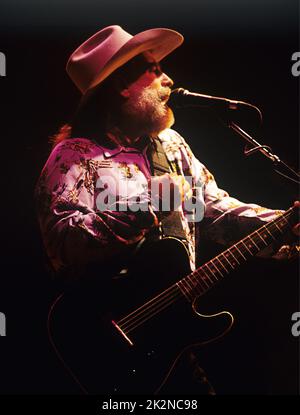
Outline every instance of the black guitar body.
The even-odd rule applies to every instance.
[[[91,292],[65,293],[52,310],[49,321],[51,339],[64,364],[78,380],[88,393],[130,394],[155,393],[170,379],[183,351],[188,347],[192,348],[219,337],[231,327],[233,319],[230,313],[222,312],[211,316],[207,314],[205,303],[210,303],[210,293],[190,301],[176,286],[176,282],[190,273],[189,261],[185,248],[181,242],[173,238],[168,238],[148,248],[141,249],[133,267],[129,273],[112,277],[109,284],[104,284]],[[212,315],[212,304],[208,312]],[[101,268],[98,276],[101,281]],[[203,316],[196,313],[206,313]],[[163,292],[163,296],[157,297]]]
[[[97,286],[88,285],[88,289],[83,287],[75,293],[68,293],[58,299],[50,311],[48,324],[50,340],[61,360],[75,379],[90,393],[130,394],[155,393],[160,392],[172,375],[174,369],[184,350],[208,343],[220,337],[229,330],[233,322],[232,314],[224,311],[216,313],[215,300],[209,299],[214,287],[235,269],[279,238],[298,221],[298,208],[292,207],[284,213],[277,215],[274,220],[262,226],[191,273],[187,253],[183,243],[174,238],[168,238],[151,245],[143,244],[128,272],[109,277],[103,267],[99,267]],[[211,305],[209,311],[205,304]]]

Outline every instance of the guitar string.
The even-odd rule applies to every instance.
[[[145,304],[141,307],[130,314],[131,315],[136,314],[140,309],[140,312],[130,321],[130,317],[127,322],[129,325],[123,330],[127,330],[129,326],[131,326],[142,318],[144,318],[143,322],[152,317],[151,313],[154,305],[154,307],[164,303],[168,299],[171,301],[170,304],[174,301],[173,296],[169,297],[164,296],[169,289],[150,301],[146,304],[148,305],[160,297],[162,298],[154,304],[150,305],[150,307],[145,307]],[[242,240],[243,241],[252,235],[259,231],[262,231],[267,225],[270,230],[271,226],[272,226],[281,232],[281,229],[277,227],[277,223],[289,216],[292,212],[292,207],[282,215],[276,219],[272,222],[263,226]],[[190,275],[184,278],[183,280],[189,277],[195,273],[199,273],[199,269]],[[123,326],[127,324],[125,322],[118,326],[123,329]],[[138,326],[130,327],[130,332],[131,331]],[[157,314],[161,310],[156,310],[153,315]],[[168,304],[163,305],[163,309],[170,303],[166,303]],[[130,316],[126,316],[123,320],[128,318]],[[138,315],[140,315],[139,319],[137,320]],[[258,237],[261,239],[258,235],[257,240],[259,241]],[[289,225],[288,221],[285,222]],[[223,255],[221,253],[219,256]],[[141,323],[140,321],[138,327]],[[169,288],[173,288],[173,286]],[[206,264],[202,265],[205,266]]]
[[[193,273],[188,275],[188,276],[174,284],[166,290],[150,300],[139,308],[135,310],[131,313],[122,319],[117,322],[118,326],[123,328],[126,323],[124,320],[128,319],[127,323],[129,323],[131,317],[134,316],[135,319],[137,317],[144,312],[143,308],[148,311],[159,304],[162,304],[169,299],[175,298],[178,294],[185,295],[184,291],[177,285],[187,278],[192,277]],[[205,292],[205,288],[201,287],[199,280],[196,279],[197,283],[200,285],[202,292],[196,293],[200,295]],[[192,288],[196,288],[194,284]],[[190,292],[192,290],[189,288]],[[192,296],[191,300],[194,298]]]
[[[142,306],[138,309],[134,311],[129,315],[125,317],[121,320],[116,323],[122,330],[127,333],[135,328],[142,323],[139,321],[144,318],[143,322],[155,315],[158,312],[163,309],[170,305],[176,300],[183,297],[185,295],[178,285],[181,280],[171,287],[174,291],[168,293],[164,292],[159,295]],[[132,325],[138,323],[138,324],[132,328]],[[157,307],[159,307],[162,306],[162,308],[157,310]],[[151,314],[154,309],[155,313]],[[129,318],[127,317],[132,316]]]
[[[123,318],[119,320],[118,320],[117,324],[120,326],[121,323],[122,325],[122,321],[130,317],[134,314],[141,308],[148,305],[150,303],[151,303],[157,299],[161,296],[173,289],[176,288],[176,284],[174,284],[167,289],[150,300],[144,304],[139,308],[135,310]]]
[[[169,305],[180,295],[184,294],[180,288],[180,291],[176,290],[175,295],[171,290],[179,288],[177,284],[170,287],[162,293],[152,299],[142,306],[125,317],[117,323],[122,330],[127,332],[131,331]],[[281,232],[282,229],[277,227],[277,223],[283,220],[286,220],[287,217],[291,215],[293,208],[291,208],[273,221],[263,226],[251,234],[240,241],[236,245],[240,244],[248,238],[250,239],[257,238],[258,242],[262,240],[266,243],[266,241],[260,236],[258,232],[261,231],[268,226],[272,233],[271,227],[274,227],[274,229]],[[211,260],[206,264],[183,279],[185,280],[199,274],[200,269],[202,268],[213,260]],[[224,252],[215,257],[216,260],[224,254]],[[218,282],[218,278],[214,273],[213,275],[217,278]],[[152,314],[153,309],[156,311]],[[201,273],[199,279],[201,281]],[[285,222],[289,225],[288,221]],[[267,244],[270,245],[271,241]],[[209,267],[207,268],[212,272]],[[161,306],[162,308],[156,308]],[[246,260],[244,256],[242,257]],[[181,279],[178,283],[182,281]],[[131,326],[137,324],[133,327]],[[254,235],[257,233],[257,236]],[[253,235],[253,238],[250,237]],[[197,281],[199,283],[198,278]],[[143,319],[141,322],[141,318]]]
[[[152,309],[150,314],[145,314],[144,312],[144,318],[134,322],[134,326],[128,327],[124,330],[122,327],[122,331],[126,332],[124,334],[129,333],[133,330],[135,329],[146,321],[150,318],[154,317],[155,315],[174,303],[175,300],[182,298],[181,292],[177,291],[173,297],[168,299],[168,301],[164,304],[159,304],[159,308],[152,310],[154,309]]]
[[[131,331],[150,318],[165,308],[174,301],[173,296],[168,298],[163,296],[161,297],[159,304],[158,302],[143,310],[130,321],[130,319],[128,320],[127,324],[126,329],[124,326],[124,331],[127,330],[127,332]],[[274,225],[275,229],[276,227],[278,232],[282,230],[276,226],[275,221],[278,222],[276,218],[276,220],[271,224],[271,222],[269,228]],[[169,300],[168,302],[164,304],[165,300]],[[284,219],[285,218],[281,217],[277,219]],[[125,325],[126,323],[123,323],[122,328],[123,330],[123,325]],[[157,307],[161,306],[161,309],[157,308]],[[264,228],[262,227],[259,229],[261,230]],[[153,310],[154,308],[155,312],[153,314]],[[132,325],[134,325],[135,324],[134,328]],[[259,240],[258,237],[257,240]],[[133,314],[135,313],[130,313]],[[143,320],[140,319],[142,318]]]
[[[117,322],[118,326],[124,331],[127,331],[130,326],[140,319],[144,317],[143,313],[148,312],[148,315],[153,309],[155,310],[158,306],[162,305],[164,308],[172,303],[177,297],[181,297],[185,294],[181,288],[178,285],[182,280],[179,281],[167,290],[152,299],[138,309],[133,312]],[[203,294],[206,290],[201,287],[202,291],[197,293],[199,295]],[[193,276],[191,274],[184,278],[186,278]],[[132,315],[136,315],[130,321],[130,317],[134,316]],[[122,320],[128,319],[127,323]],[[186,289],[187,292],[192,291],[189,287],[189,291]],[[192,289],[197,287],[193,285]],[[199,281],[196,282],[200,285]],[[190,298],[192,301],[193,297]],[[170,293],[169,291],[173,289]],[[157,313],[155,311],[154,315]],[[138,313],[136,312],[141,311]]]
[[[162,310],[168,306],[172,304],[178,299],[182,297],[182,292],[176,287],[172,287],[174,288],[173,292],[163,296],[158,301],[154,302],[148,307],[143,307],[145,306],[140,307],[141,311],[136,313],[137,309],[133,312],[134,316],[128,319],[127,320],[127,316],[122,320],[126,320],[122,323],[118,321],[116,323],[119,327],[125,334],[129,332],[134,329],[141,324],[141,319],[143,319],[143,322],[155,315],[158,312]]]

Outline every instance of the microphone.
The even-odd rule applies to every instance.
[[[221,109],[230,110],[236,110],[246,106],[254,109],[259,112],[260,120],[262,120],[262,115],[260,109],[254,105],[250,103],[242,101],[229,99],[228,98],[208,95],[191,92],[186,89],[182,88],[177,88],[172,90],[168,103],[171,107],[178,108],[205,107],[213,107]]]

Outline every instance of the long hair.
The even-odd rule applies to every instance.
[[[54,136],[50,137],[50,140],[54,147],[63,140],[79,137],[88,138],[99,142],[105,135],[105,133],[109,125],[117,122],[119,115],[121,103],[121,97],[115,87],[115,77],[110,77],[101,84],[84,95],[80,101],[77,109],[71,120],[71,122],[63,125]]]
[[[51,137],[51,141],[54,147],[63,140],[68,139],[82,137],[87,138],[101,142],[104,138],[109,127],[114,126],[118,126],[121,112],[121,107],[124,99],[119,92],[137,79],[149,66],[149,62],[146,61],[143,55],[137,55],[117,70],[99,85],[90,90],[83,96],[75,113],[70,123],[63,125],[55,135]]]

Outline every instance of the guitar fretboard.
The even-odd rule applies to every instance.
[[[264,225],[247,236],[211,260],[206,263],[184,278],[177,282],[177,286],[186,298],[191,301],[197,296],[202,295],[232,271],[275,241],[289,228],[292,226],[292,218],[296,208],[292,207],[284,213],[274,220]]]
[[[112,322],[113,324],[132,345],[132,343],[128,336],[135,329],[162,311],[181,298],[185,298],[191,302],[197,297],[205,293],[218,282],[223,279],[242,264],[275,241],[289,228],[296,222],[296,217],[295,212],[297,208],[293,207],[272,221],[264,225],[247,236],[196,270],[138,308],[117,322]]]

